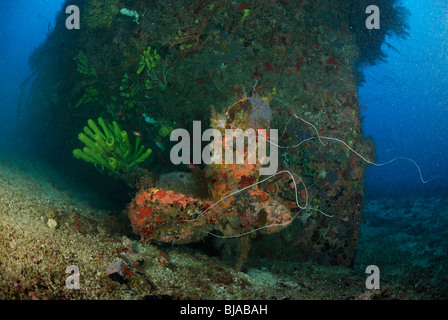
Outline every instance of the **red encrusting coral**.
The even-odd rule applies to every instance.
[[[261,166],[260,162],[248,163],[248,149],[246,145],[243,156],[244,163],[216,164],[210,164],[206,170],[206,175],[209,180],[211,199],[204,201],[185,194],[169,190],[154,188],[140,191],[130,206],[128,212],[134,232],[141,235],[142,240],[156,240],[164,242],[186,243],[199,240],[213,230],[219,230],[226,236],[232,236],[246,234],[258,229],[265,234],[280,230],[292,220],[291,212],[286,205],[274,198],[268,193],[260,189],[257,183]],[[215,129],[222,130],[236,127],[246,120],[246,125],[259,129],[262,122],[267,123],[265,118],[252,119],[254,108],[251,101],[247,99],[243,99],[231,106],[225,115],[217,115],[212,120],[212,124],[226,124]],[[216,148],[225,148],[229,143],[233,143],[233,138],[214,142]],[[263,100],[259,99],[254,101],[263,105]]]

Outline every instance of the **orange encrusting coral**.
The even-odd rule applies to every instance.
[[[204,201],[175,191],[154,188],[141,191],[135,198],[129,209],[129,215],[134,231],[142,236],[142,240],[156,240],[164,242],[186,243],[200,240],[213,230],[219,231],[225,236],[236,236],[246,234],[258,230],[264,233],[278,232],[292,220],[292,214],[286,205],[258,187],[259,173],[261,166],[258,158],[253,164],[249,162],[249,142],[237,156],[244,158],[231,163],[225,163],[225,153],[222,154],[222,164],[212,163],[205,170],[211,197],[210,201]],[[237,102],[230,107],[226,115],[214,114],[211,120],[212,126],[224,133],[224,129],[236,129],[241,125],[245,128],[259,129],[259,121],[269,126],[268,118],[254,119],[254,110],[252,103],[264,105],[264,100],[253,100],[244,99]],[[215,140],[215,148],[222,148],[233,143],[233,136],[222,141]]]
[[[210,214],[204,219],[193,220],[196,215],[209,207],[211,203],[207,203],[183,194],[168,190],[153,188],[152,189],[144,190],[139,193],[131,204],[128,212],[134,232],[140,234],[143,240],[147,241],[153,239],[166,242],[176,242],[178,243],[189,242],[197,238],[199,239],[203,237],[202,232],[198,232],[199,228],[204,226],[213,224],[215,222],[213,217],[220,211],[216,208],[212,208]]]

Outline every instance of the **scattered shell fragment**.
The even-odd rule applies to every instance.
[[[57,225],[57,224],[56,220],[55,220],[51,218],[49,220],[48,218],[47,225],[48,227],[52,229],[55,229]]]

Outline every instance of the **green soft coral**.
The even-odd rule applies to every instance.
[[[160,55],[158,54],[156,49],[152,50],[150,46],[142,53],[141,58],[139,69],[137,70],[137,74],[141,74],[144,69],[146,68],[149,70],[155,69],[157,64],[160,60]]]
[[[77,108],[82,105],[98,101],[99,93],[97,89],[95,87],[91,86],[88,86],[84,88],[84,92],[80,99],[77,102],[75,106],[75,108]],[[85,86],[87,84],[84,82],[81,83]]]
[[[92,75],[96,76],[96,69],[92,67],[89,67],[87,57],[83,51],[79,51],[76,57],[74,58],[73,59],[78,61],[77,70],[80,73],[86,75]]]
[[[120,94],[124,99],[124,105],[125,109],[132,109],[134,106],[138,101],[138,99],[136,98],[139,88],[131,83],[127,73],[126,73],[121,81],[120,90]]]
[[[142,139],[138,136],[136,139],[135,146],[132,146],[129,139],[128,133],[120,128],[119,124],[115,121],[108,125],[101,117],[98,120],[98,125],[91,119],[88,120],[88,124],[78,136],[79,140],[85,144],[83,149],[77,149],[73,150],[73,155],[77,158],[92,163],[96,166],[100,166],[103,170],[105,168],[115,173],[128,173],[133,167],[147,159],[151,155],[152,150],[140,144]]]
[[[87,25],[90,28],[96,29],[101,28],[110,28],[111,25],[116,16],[119,12],[119,0],[90,0],[87,4],[87,6],[84,12],[84,18]]]
[[[169,70],[167,67],[167,59],[165,59],[165,62],[161,64],[160,63],[161,58],[156,49],[152,50],[150,46],[142,53],[137,74],[139,75],[146,69],[147,74],[150,79],[145,80],[145,86],[149,91],[152,87],[152,82],[154,82],[160,89],[165,90],[167,86],[167,75]],[[160,70],[160,76],[156,72],[156,68]]]

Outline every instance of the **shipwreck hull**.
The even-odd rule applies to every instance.
[[[364,169],[367,163],[350,149],[370,160],[374,157],[373,145],[363,137],[357,89],[356,68],[360,50],[350,23],[354,9],[361,16],[365,8],[355,6],[351,12],[337,1],[253,1],[249,3],[236,1],[167,1],[91,1],[76,1],[84,18],[81,30],[65,30],[63,15],[59,16],[57,26],[44,45],[37,50],[32,59],[32,67],[40,71],[35,81],[29,111],[30,119],[37,119],[43,112],[47,123],[54,123],[64,133],[53,138],[44,150],[54,150],[74,166],[79,163],[70,157],[76,141],[67,138],[78,133],[87,119],[102,117],[108,122],[119,121],[124,129],[143,134],[143,142],[154,150],[153,155],[158,160],[146,166],[146,170],[161,173],[187,170],[169,162],[170,141],[161,135],[159,128],[142,118],[142,113],[158,123],[190,130],[194,120],[203,122],[202,128],[209,126],[212,109],[220,112],[244,97],[261,97],[268,101],[272,112],[270,126],[279,130],[279,169],[295,173],[299,182],[299,202],[306,210],[291,206],[295,219],[288,227],[277,233],[259,236],[253,243],[252,254],[258,257],[299,260],[310,257],[326,264],[351,265],[354,259],[362,215]],[[266,189],[273,197],[278,196],[287,202],[294,202],[294,196],[288,178],[272,182],[276,188]],[[44,124],[31,121],[26,126],[34,137],[48,129]],[[144,69],[145,52],[158,61],[153,70]],[[120,13],[123,5],[139,14],[139,19]]]

